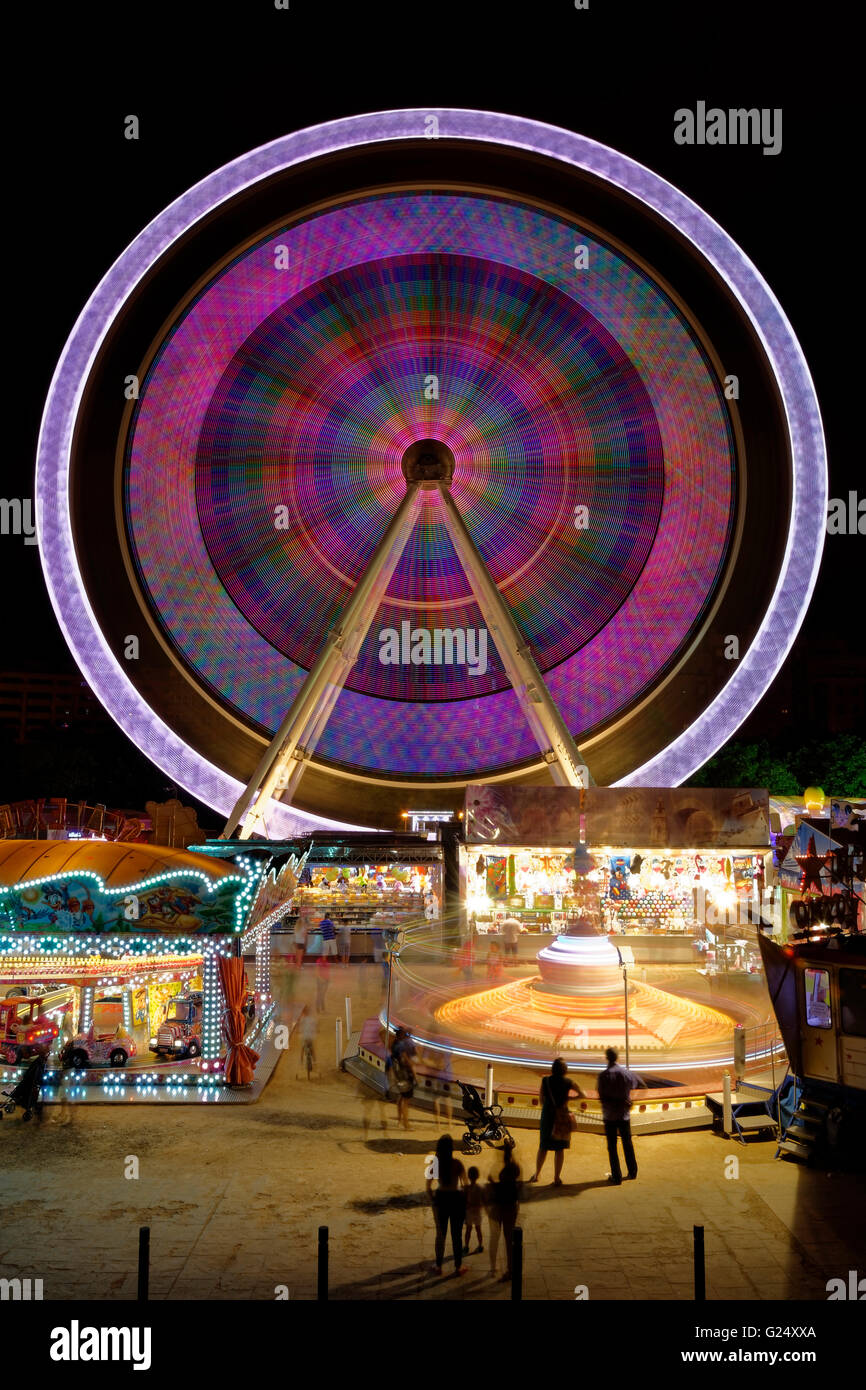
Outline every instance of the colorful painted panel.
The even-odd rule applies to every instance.
[[[235,902],[240,885],[234,881],[219,883],[212,890],[199,879],[182,877],[172,882],[157,882],[136,891],[129,888],[106,890],[97,874],[82,873],[46,882],[26,883],[4,890],[0,900],[4,921],[16,930],[103,933],[141,931],[186,936],[200,932],[229,933],[235,930]]]

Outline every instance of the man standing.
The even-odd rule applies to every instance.
[[[607,1068],[598,1075],[597,1088],[601,1102],[605,1133],[611,1170],[608,1176],[609,1185],[620,1185],[623,1180],[617,1148],[617,1136],[621,1137],[627,1172],[625,1180],[634,1180],[638,1174],[630,1127],[630,1091],[643,1086],[642,1079],[618,1064],[618,1053],[613,1047],[606,1049]]]
[[[336,956],[337,952],[336,935],[335,925],[326,912],[319,924],[322,941],[322,956]]]
[[[521,924],[519,920],[510,916],[501,923],[501,930],[505,955],[511,957],[516,957],[518,953],[518,938],[521,931]]]

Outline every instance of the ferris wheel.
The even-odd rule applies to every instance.
[[[470,780],[665,785],[681,783],[732,734],[772,682],[799,628],[818,572],[826,511],[826,465],[820,415],[804,355],[771,289],[728,235],[679,190],[625,156],[580,136],[520,118],[483,112],[407,110],[359,116],[288,135],[217,170],[156,217],[108,271],[77,322],[57,368],[44,414],[37,466],[39,537],[45,577],[62,629],[89,684],[130,738],[176,781],[227,817],[226,834],[285,833],[298,821],[389,826],[413,798],[434,809],[457,807]]]

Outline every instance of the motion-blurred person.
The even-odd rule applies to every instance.
[[[597,1088],[602,1107],[602,1112],[610,1166],[608,1181],[611,1185],[620,1185],[623,1180],[617,1147],[617,1137],[621,1138],[626,1167],[626,1180],[635,1180],[638,1171],[630,1127],[631,1090],[643,1087],[642,1079],[618,1064],[618,1052],[611,1047],[606,1050],[607,1068],[598,1075]]]
[[[453,1108],[452,1089],[455,1084],[453,1065],[453,1056],[450,1050],[441,1050],[436,1055],[435,1064],[443,1085],[448,1087],[447,1091],[434,1091],[433,1095],[434,1103],[434,1114],[436,1124],[444,1123],[449,1126],[453,1123]]]
[[[413,1060],[416,1055],[416,1048],[410,1036],[404,1028],[398,1028],[392,1046],[389,1059],[389,1068],[392,1082],[397,1092],[397,1120],[407,1131],[410,1127],[409,1120],[409,1109],[416,1081]]]
[[[459,951],[456,958],[457,969],[462,972],[464,979],[468,981],[473,979],[475,951],[474,938],[471,931]]]
[[[518,940],[521,930],[521,924],[519,920],[513,917],[507,917],[501,924],[504,951],[505,957],[516,958],[518,954]]]
[[[463,1275],[468,1271],[462,1263],[462,1233],[466,1210],[465,1188],[466,1174],[462,1163],[453,1155],[453,1141],[450,1134],[443,1134],[436,1144],[434,1178],[427,1178],[426,1187],[433,1208],[436,1228],[434,1273],[441,1276],[447,1234],[450,1229],[452,1247],[456,1275]]]
[[[322,955],[317,958],[316,965],[316,1011],[320,1013],[324,1012],[327,991],[330,981],[330,958],[326,955]]]
[[[510,1280],[512,1272],[512,1236],[518,1218],[521,1189],[521,1178],[520,1169],[514,1158],[514,1144],[505,1142],[503,1167],[496,1176],[491,1174],[486,1195],[490,1233],[489,1254],[491,1276],[495,1277],[500,1236],[504,1239],[506,1263],[506,1271],[501,1277],[503,1282]]]
[[[364,1138],[367,1139],[370,1130],[373,1105],[377,1106],[382,1132],[387,1133],[387,1120],[388,1110],[383,1093],[361,1081],[358,1087],[358,1095],[361,1105],[361,1116]]]
[[[500,945],[494,940],[490,945],[487,958],[486,967],[486,972],[487,980],[492,984],[499,982],[503,976],[503,963]]]
[[[344,966],[348,967],[350,963],[352,944],[352,929],[348,922],[341,922],[339,930],[339,954],[341,961]]]
[[[302,1063],[307,1067],[308,1072],[312,1071],[315,1065],[315,1043],[318,1030],[318,1024],[316,1016],[310,1010],[308,1005],[302,1008],[297,1025],[300,1042]]]
[[[295,965],[300,968],[303,962],[307,947],[308,927],[308,921],[302,909],[295,923],[293,936],[294,944]]]

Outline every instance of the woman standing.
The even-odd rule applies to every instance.
[[[427,1179],[426,1188],[433,1207],[436,1224],[435,1261],[434,1272],[441,1277],[447,1232],[450,1228],[456,1275],[463,1275],[468,1271],[462,1263],[462,1236],[466,1210],[465,1188],[467,1180],[464,1165],[453,1155],[453,1140],[450,1134],[443,1134],[437,1142],[432,1176]],[[434,1182],[439,1184],[434,1192]]]
[[[309,925],[308,920],[302,907],[295,923],[293,936],[295,952],[295,964],[298,969],[302,966],[307,946],[308,929]]]
[[[409,1116],[410,1102],[412,1098],[416,1079],[413,1064],[417,1051],[411,1038],[405,1029],[398,1027],[390,1054],[390,1068],[392,1080],[397,1092],[397,1118],[405,1130],[410,1129]]]
[[[562,1186],[561,1175],[565,1150],[570,1148],[571,1118],[567,1102],[571,1094],[583,1099],[583,1094],[579,1087],[567,1079],[567,1065],[560,1057],[553,1062],[550,1075],[542,1079],[539,1095],[541,1101],[540,1140],[535,1174],[529,1179],[530,1183],[537,1181],[549,1150],[554,1153],[554,1186]]]

